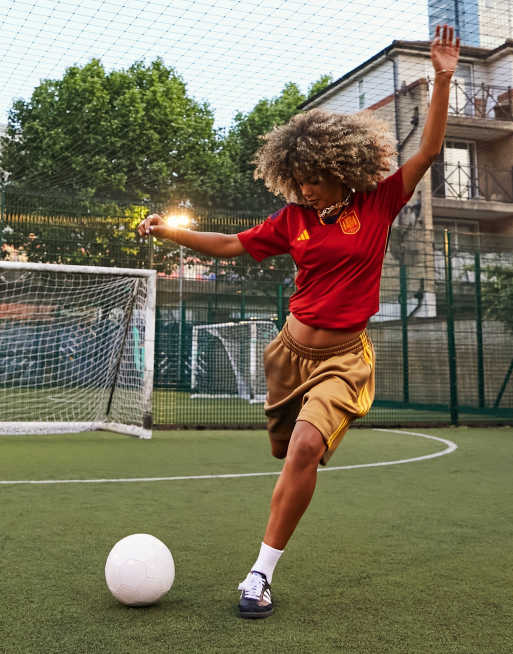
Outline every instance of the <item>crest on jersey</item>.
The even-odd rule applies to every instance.
[[[356,211],[353,209],[348,213],[341,216],[339,220],[339,224],[342,231],[345,234],[351,235],[357,233],[360,229],[360,223]]]

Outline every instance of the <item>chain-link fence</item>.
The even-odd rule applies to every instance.
[[[141,203],[120,208],[114,204],[83,208],[50,199],[4,192],[1,197],[0,246],[3,259],[94,265],[155,268],[158,272],[154,398],[154,422],[161,426],[263,426],[261,353],[266,343],[285,322],[290,294],[294,292],[295,267],[289,256],[270,258],[259,264],[246,255],[232,260],[212,259],[171,243],[139,238],[134,228],[151,208]],[[362,424],[389,425],[512,423],[513,415],[513,238],[447,229],[429,230],[398,225],[393,228],[383,269],[380,309],[368,325],[377,353],[376,402]],[[236,233],[257,223],[266,216],[215,210],[181,210],[189,215],[192,229]]]

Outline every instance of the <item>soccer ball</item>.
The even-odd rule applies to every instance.
[[[170,551],[164,543],[152,535],[146,534],[132,534],[122,539],[115,544],[108,556],[105,567],[105,576],[107,585],[112,595],[122,603],[129,606],[145,606],[153,604],[163,597],[170,589],[173,583],[175,575],[174,561]]]

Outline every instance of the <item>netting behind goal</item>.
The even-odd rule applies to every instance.
[[[205,398],[236,397],[252,402],[264,402],[266,394],[266,385],[263,364],[263,352],[266,346],[277,334],[277,328],[272,321],[257,320],[194,326],[192,336],[191,369],[191,398]]]
[[[73,432],[105,428],[147,438],[151,436],[151,404],[154,338],[155,273],[151,271],[0,262],[0,434],[54,433]]]

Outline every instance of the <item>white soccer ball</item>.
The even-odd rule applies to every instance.
[[[163,597],[170,589],[173,583],[175,575],[174,561],[170,551],[164,543],[152,535],[146,534],[132,534],[122,539],[116,543],[110,552],[105,565],[105,576],[107,585],[112,595],[122,603],[129,606],[145,606],[153,604]]]

